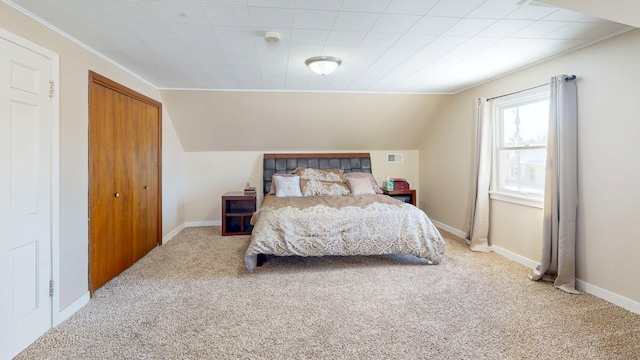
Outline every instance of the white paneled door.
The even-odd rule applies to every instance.
[[[52,324],[52,303],[49,287],[52,271],[52,250],[51,163],[52,119],[50,93],[51,60],[35,52],[0,37],[0,360],[13,357],[50,328]]]

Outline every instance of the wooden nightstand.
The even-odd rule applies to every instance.
[[[245,195],[244,192],[228,192],[222,195],[222,236],[233,235],[246,235],[250,234],[253,227],[250,223],[250,220],[253,214],[256,210],[256,195]]]
[[[383,193],[386,195],[390,196],[406,203],[412,204],[412,205],[416,206],[416,190],[408,189],[387,191],[389,190],[382,189]]]

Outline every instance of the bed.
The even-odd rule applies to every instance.
[[[245,254],[246,267],[251,272],[269,256],[336,256],[406,254],[425,259],[427,264],[439,264],[444,255],[445,243],[439,232],[424,212],[418,208],[380,193],[372,173],[370,155],[366,153],[333,153],[329,154],[263,154],[263,187],[264,199],[260,208],[252,217],[253,228],[250,243]]]

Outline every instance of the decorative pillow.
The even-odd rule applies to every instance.
[[[303,196],[345,196],[350,194],[349,187],[345,184],[341,182],[322,181],[314,180],[300,179],[300,186]]]
[[[300,176],[283,177],[285,176],[277,176],[273,178],[276,184],[276,197],[301,197],[302,195],[300,189]]]
[[[345,180],[343,175],[344,171],[343,169],[330,169],[324,170],[313,168],[305,168],[299,167],[294,170],[293,174],[300,176],[301,179],[322,181],[337,182],[344,182]]]
[[[352,173],[348,173],[344,174],[344,177],[348,180],[352,178],[365,178],[369,179],[374,192],[379,194],[383,193],[383,192],[376,181],[374,177],[371,173],[357,172],[350,172]]]
[[[365,178],[361,177],[353,177],[346,180],[353,195],[357,195],[376,194],[371,184],[370,179]]]
[[[276,193],[275,177],[291,177],[295,176],[294,174],[282,173],[277,173],[272,176],[272,180],[270,185],[270,189],[268,193],[266,194],[271,195],[275,195]]]

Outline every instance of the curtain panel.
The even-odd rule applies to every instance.
[[[559,75],[551,78],[550,91],[550,111],[546,167],[543,230],[543,238],[541,263],[533,272],[531,279],[553,281],[555,287],[570,293],[581,293],[575,289],[575,264],[576,220],[578,199],[577,158],[577,146],[578,142],[577,133],[578,124],[577,109],[577,87],[574,80],[576,76]]]
[[[490,108],[487,103],[486,98],[478,98],[476,101],[476,142],[474,158],[474,187],[472,193],[469,232],[467,240],[472,251],[487,252],[492,251],[488,237],[489,227],[489,192],[491,183],[492,149],[492,130]]]

